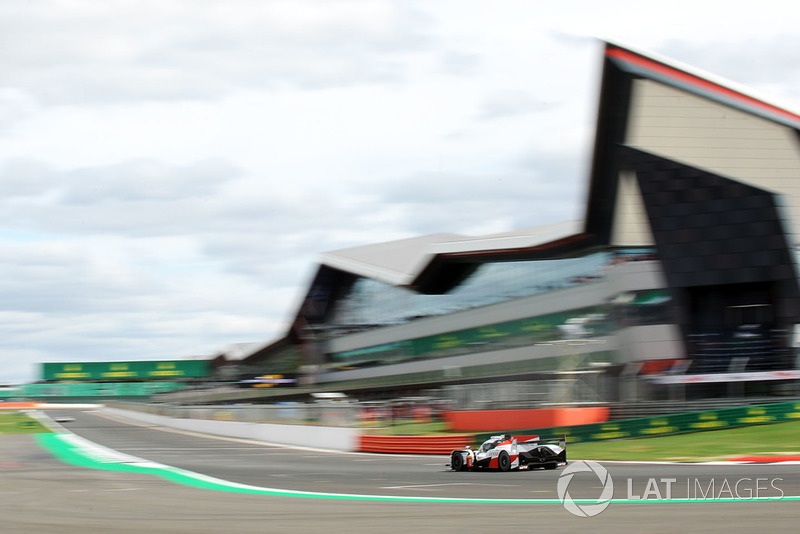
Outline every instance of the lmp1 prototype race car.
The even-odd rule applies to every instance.
[[[481,469],[498,469],[502,471],[508,471],[512,469],[528,469],[538,467],[546,469],[554,469],[567,463],[566,450],[566,435],[558,441],[541,442],[538,436],[533,436],[518,444],[517,438],[507,435],[497,435],[490,438],[484,442],[477,451],[470,447],[462,450],[456,450],[451,453],[451,461],[449,465],[454,471]]]

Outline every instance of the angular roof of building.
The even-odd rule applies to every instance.
[[[441,233],[381,243],[366,245],[333,251],[325,253],[320,257],[320,263],[330,267],[362,276],[375,279],[394,285],[409,285],[417,273],[426,265],[433,253],[431,249],[439,243],[449,241],[461,237],[454,234]]]
[[[770,120],[795,128],[800,128],[800,113],[757,93],[751,89],[731,81],[688,65],[649,52],[637,51],[630,47],[606,41],[604,56],[612,61],[622,70],[643,78],[648,78],[727,105]]]
[[[321,256],[320,263],[332,268],[399,286],[411,286],[434,258],[444,255],[474,254],[529,249],[537,247],[581,233],[583,225],[582,221],[570,221],[545,226],[481,236],[467,236],[443,233],[350,248],[325,253]]]

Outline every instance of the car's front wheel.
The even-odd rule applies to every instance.
[[[505,451],[500,451],[498,458],[498,466],[499,470],[505,472],[510,470],[511,464],[509,454]]]
[[[456,451],[451,454],[451,468],[456,471],[464,470],[464,460],[460,452]]]

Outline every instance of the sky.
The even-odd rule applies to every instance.
[[[0,0],[0,384],[39,380],[42,362],[209,358],[240,343],[268,343],[284,335],[322,252],[441,232],[481,235],[582,218],[595,120],[603,38],[677,60],[738,83],[793,109],[800,109],[800,2],[677,1],[661,2],[414,0]]]

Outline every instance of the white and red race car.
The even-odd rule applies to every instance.
[[[451,461],[449,465],[454,471],[481,469],[497,469],[501,471],[508,471],[512,469],[528,469],[538,467],[546,469],[553,469],[567,464],[566,449],[566,437],[562,436],[561,440],[542,442],[538,436],[532,436],[519,443],[516,438],[509,435],[497,435],[488,439],[476,450],[470,447],[462,450],[456,450],[451,453]]]

